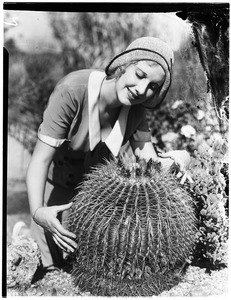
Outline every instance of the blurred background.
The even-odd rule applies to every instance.
[[[28,226],[30,223],[29,210],[25,182],[26,169],[35,144],[38,127],[42,120],[42,115],[48,99],[56,83],[68,73],[74,70],[86,68],[95,68],[104,69],[112,57],[122,51],[135,39],[147,35],[157,37],[168,43],[174,51],[175,57],[174,72],[172,85],[165,100],[160,108],[147,111],[152,134],[153,141],[160,150],[165,151],[180,149],[187,149],[193,157],[196,148],[203,143],[211,144],[212,140],[222,140],[228,131],[228,122],[219,122],[207,84],[207,80],[196,47],[191,23],[184,21],[173,13],[92,13],[88,12],[74,13],[69,12],[9,11],[5,10],[4,15],[4,45],[9,55],[8,104],[8,158],[7,181],[7,237],[10,242],[12,228],[16,221],[23,220]]]

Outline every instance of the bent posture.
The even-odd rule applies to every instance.
[[[70,200],[76,192],[75,188],[82,180],[85,173],[89,171],[90,167],[119,154],[124,145],[128,145],[134,154],[146,159],[152,158],[161,161],[164,167],[170,167],[173,162],[179,165],[183,172],[190,156],[184,151],[174,151],[158,157],[151,142],[151,136],[145,113],[145,108],[153,109],[163,101],[170,86],[172,78],[173,52],[167,44],[156,38],[150,37],[144,37],[136,40],[123,52],[113,58],[104,71],[94,70],[80,70],[71,73],[59,81],[50,97],[48,105],[44,113],[43,121],[38,131],[38,140],[27,173],[27,186],[31,213],[33,217],[32,224],[32,234],[41,249],[43,267],[49,269],[62,266],[63,251],[72,251],[76,248],[75,235],[64,228],[61,222],[61,214],[71,206]]]

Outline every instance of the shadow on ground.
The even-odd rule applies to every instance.
[[[13,228],[16,222],[21,221],[23,221],[29,228],[30,226],[30,222],[31,222],[29,205],[27,193],[26,189],[26,185],[24,181],[8,181],[7,186],[7,201],[6,206],[7,222],[6,226],[7,236],[7,243],[11,242],[11,237]]]
[[[28,213],[28,215],[30,211],[27,196],[27,192],[25,191],[18,191],[14,192],[10,191],[7,196],[7,215],[18,214],[24,213]]]

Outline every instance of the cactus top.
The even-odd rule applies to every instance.
[[[164,42],[157,38],[151,37],[143,37],[137,39],[130,44],[125,51],[121,52],[113,58],[105,68],[105,73],[109,76],[113,74],[117,68],[126,64],[130,62],[142,60],[150,60],[155,62],[159,64],[163,69],[165,73],[165,80],[159,91],[155,96],[155,99],[148,100],[143,104],[145,107],[152,108],[156,103],[158,97],[158,103],[161,103],[165,97],[169,88],[171,84],[172,76],[172,68],[174,61],[174,55],[172,50],[167,43]]]

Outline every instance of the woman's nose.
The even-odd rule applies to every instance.
[[[148,83],[147,85],[147,82],[145,80],[141,80],[139,83],[138,85],[137,83],[136,90],[137,95],[142,95],[146,93]]]

